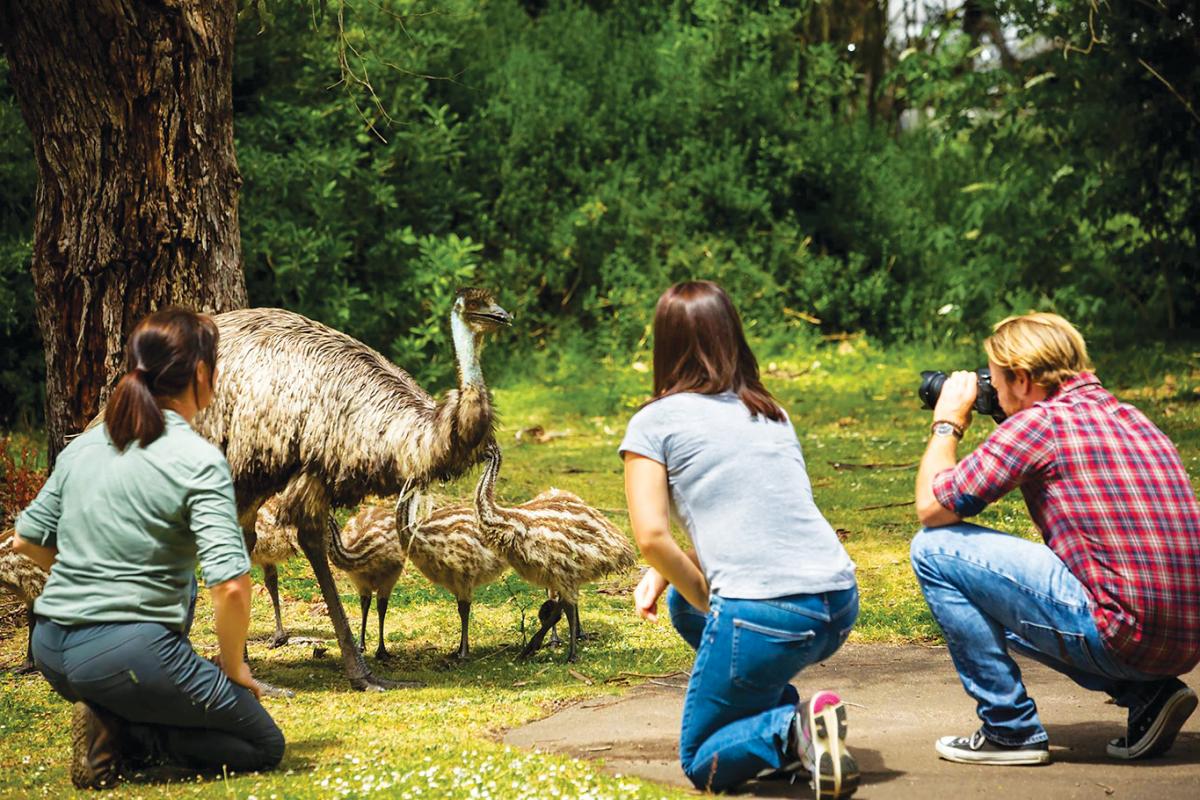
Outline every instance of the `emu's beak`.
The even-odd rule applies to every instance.
[[[511,326],[514,318],[512,314],[508,312],[494,302],[483,315],[494,322],[506,326]]]

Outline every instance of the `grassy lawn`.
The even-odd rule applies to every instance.
[[[473,613],[471,661],[460,665],[445,658],[457,643],[458,622],[453,598],[410,569],[396,588],[389,611],[387,640],[394,660],[371,667],[385,677],[421,680],[425,687],[364,696],[347,688],[316,587],[304,564],[296,561],[280,570],[286,624],[292,635],[328,640],[325,654],[315,658],[312,643],[268,650],[272,614],[264,591],[256,598],[249,653],[258,676],[296,691],[296,698],[266,701],[290,742],[282,769],[270,774],[161,783],[126,784],[111,797],[360,797],[671,797],[685,794],[635,779],[608,776],[591,763],[510,750],[497,742],[502,731],[584,698],[619,691],[632,682],[688,668],[691,654],[665,623],[646,625],[631,614],[629,593],[638,574],[616,576],[586,590],[580,607],[584,628],[592,634],[573,670],[562,662],[563,650],[546,650],[525,664],[513,660],[543,598],[512,575],[479,593]],[[858,564],[863,609],[853,639],[859,642],[937,641],[939,635],[916,588],[907,560],[908,542],[916,526],[909,499],[930,416],[916,408],[916,375],[920,368],[975,364],[979,356],[964,350],[958,360],[915,351],[882,354],[862,339],[824,345],[804,344],[762,363],[768,384],[788,408],[800,436],[818,503]],[[651,381],[644,364],[598,364],[584,377],[564,373],[539,384],[528,381],[495,389],[507,459],[499,490],[504,501],[521,501],[552,485],[579,493],[627,529],[620,466],[615,450],[627,420]],[[39,678],[0,677],[0,797],[60,797],[71,790],[66,773],[69,709]],[[1193,480],[1200,476],[1200,354],[1114,360],[1099,370],[1119,395],[1138,404],[1178,443]],[[986,510],[980,522],[1028,537],[1036,536],[1017,497]],[[203,654],[216,651],[203,597],[193,641]],[[19,631],[0,642],[0,665],[20,661],[25,635]],[[356,628],[358,601],[348,580],[341,595]],[[966,436],[971,447],[992,428],[991,420],[977,420]],[[467,496],[475,475],[442,488],[447,495]],[[371,618],[367,652],[374,652],[375,618]],[[530,434],[515,435],[540,425],[545,442]]]

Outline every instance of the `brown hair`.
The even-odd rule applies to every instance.
[[[215,375],[218,330],[211,317],[178,307],[170,307],[153,313],[142,320],[130,335],[126,349],[127,373],[121,379],[109,400],[105,412],[105,423],[109,436],[118,449],[124,450],[131,441],[137,440],[145,448],[163,434],[165,423],[159,399],[176,396],[194,384],[197,365],[202,362],[208,365],[211,375]]]
[[[715,394],[727,391],[735,392],[754,416],[761,415],[778,422],[786,419],[783,410],[761,383],[757,362],[745,338],[740,318],[731,300],[721,287],[710,281],[687,281],[672,286],[658,299],[654,321],[654,399],[685,392]]]

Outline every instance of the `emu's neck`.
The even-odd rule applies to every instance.
[[[480,339],[467,325],[459,313],[453,313],[451,317],[451,325],[460,383],[462,387],[470,386],[483,387],[484,381],[479,359]]]
[[[502,459],[498,449],[492,448],[476,488],[475,505],[477,517],[482,531],[491,539],[509,531],[510,526],[506,510],[495,502],[495,485],[500,469]]]
[[[327,524],[328,533],[327,552],[330,561],[340,569],[353,571],[363,566],[361,554],[356,554],[346,550],[343,542],[340,528],[331,515]]]

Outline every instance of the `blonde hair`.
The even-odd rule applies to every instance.
[[[1010,373],[1018,369],[1027,371],[1035,384],[1049,391],[1055,390],[1062,382],[1092,368],[1083,337],[1067,320],[1057,314],[1042,312],[1034,312],[1025,315],[1008,317],[995,325],[993,335],[984,341],[984,348],[990,360]]]

